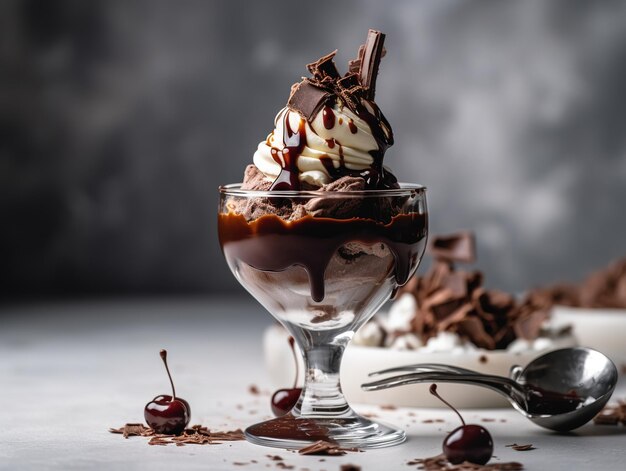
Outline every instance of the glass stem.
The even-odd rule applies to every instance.
[[[293,411],[294,415],[305,417],[338,417],[351,414],[351,410],[347,403],[341,390],[340,379],[340,365],[345,348],[343,344],[309,345],[304,346],[305,379],[303,391],[297,404]]]

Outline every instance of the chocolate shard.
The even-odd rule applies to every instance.
[[[431,247],[431,252],[436,259],[453,262],[471,263],[475,261],[475,239],[473,233],[465,231],[455,234],[435,237],[432,242]]]
[[[287,106],[294,111],[298,112],[310,122],[314,119],[317,114],[331,97],[331,93],[313,84],[306,79],[292,87],[292,91],[288,101]]]
[[[374,101],[376,84],[376,80],[381,59],[383,54],[385,35],[379,31],[370,29],[364,46],[362,54],[359,52],[360,65],[359,69],[359,73],[361,84],[366,92],[366,98]]]
[[[326,78],[335,79],[339,78],[340,75],[333,60],[338,50],[336,50],[322,57],[313,63],[307,64],[307,68],[314,77],[314,78],[318,80],[322,80]]]

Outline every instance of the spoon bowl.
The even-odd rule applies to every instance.
[[[505,396],[517,410],[534,423],[548,429],[561,432],[575,429],[583,425],[593,418],[606,404],[614,391],[618,377],[617,369],[610,359],[596,350],[580,347],[556,350],[541,356],[531,362],[524,368],[516,366],[511,369],[510,378],[483,374],[469,370],[452,367],[448,365],[428,364],[411,365],[372,373],[371,376],[392,373],[407,373],[364,384],[362,388],[367,391],[377,390],[409,384],[425,382],[447,382],[468,384],[491,389]]]

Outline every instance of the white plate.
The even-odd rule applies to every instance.
[[[393,367],[425,362],[448,364],[471,369],[486,373],[507,376],[512,365],[518,364],[523,366],[549,350],[514,353],[503,351],[476,350],[476,352],[460,354],[444,353],[422,353],[415,351],[402,351],[384,348],[349,345],[343,358],[341,379],[344,392],[349,402],[358,403],[412,407],[446,407],[428,392],[429,384],[418,384],[388,389],[383,391],[367,392],[361,390],[360,384],[372,380],[367,376],[370,372]],[[264,337],[264,350],[265,360],[271,382],[275,388],[290,387],[293,383],[295,370],[287,339],[288,335],[281,326],[272,326],[266,330]],[[466,408],[485,408],[506,407],[510,405],[503,397],[487,389],[464,385],[441,384],[438,389],[444,397],[457,407]],[[302,383],[302,363],[300,358],[300,383]],[[559,344],[559,347],[574,346],[572,341],[570,345]]]
[[[569,325],[573,326],[573,334],[579,345],[595,349],[610,357],[619,369],[626,366],[626,309],[598,309],[555,306],[551,314],[553,326]]]

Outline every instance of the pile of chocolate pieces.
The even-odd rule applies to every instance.
[[[483,274],[479,271],[467,271],[456,269],[455,263],[471,263],[475,261],[476,256],[474,235],[470,232],[461,232],[451,235],[434,237],[430,246],[430,253],[434,259],[430,270],[423,276],[414,276],[398,293],[398,297],[407,293],[415,297],[417,309],[412,321],[412,332],[424,342],[444,331],[453,332],[477,346],[489,350],[504,349],[516,339],[534,340],[539,336],[543,322],[548,318],[550,305],[544,298],[530,295],[518,303],[513,295],[497,290],[489,290],[483,287]]]
[[[537,289],[532,292],[535,298],[542,299],[544,303],[556,304],[576,307],[593,308],[615,308],[626,309],[626,257],[612,263],[607,267],[590,274],[581,284],[558,284],[542,289]]]

